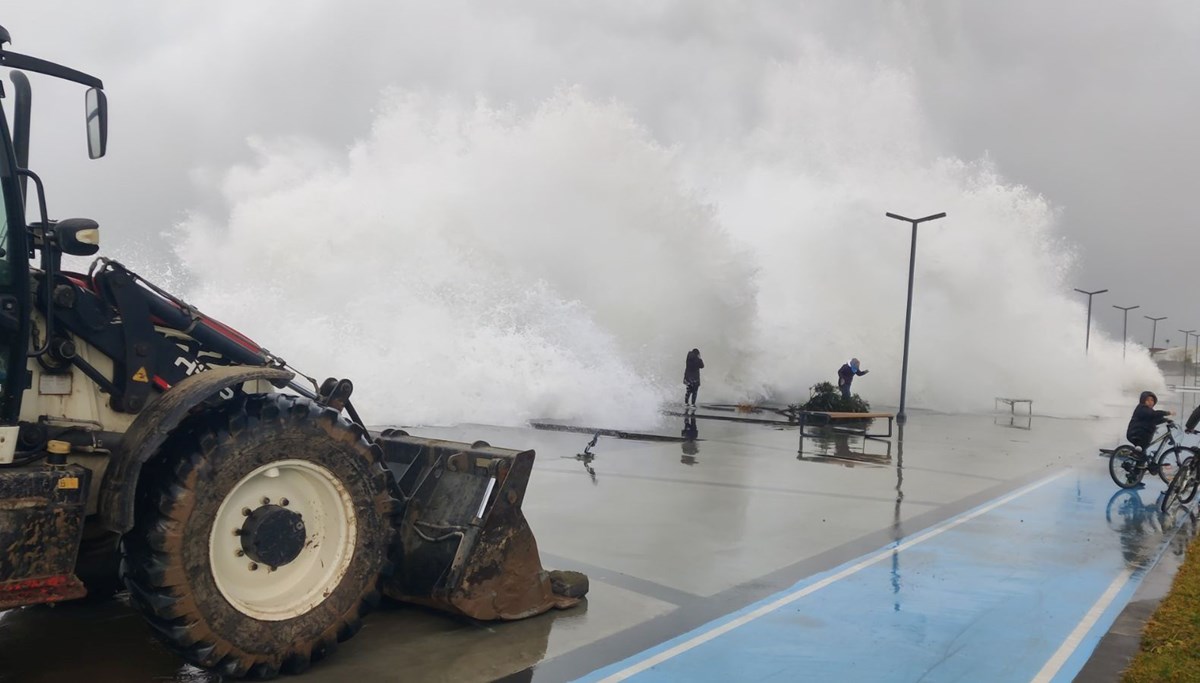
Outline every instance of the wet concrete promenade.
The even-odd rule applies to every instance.
[[[599,439],[590,464],[576,460],[592,434],[474,426],[411,430],[423,436],[489,441],[493,445],[537,449],[539,458],[523,505],[548,567],[584,570],[593,586],[585,606],[512,624],[476,624],[396,605],[372,615],[359,635],[299,681],[612,681],[843,680],[847,681],[1072,680],[1155,561],[1192,532],[1190,519],[1162,519],[1151,511],[1162,482],[1150,481],[1145,491],[1117,494],[1096,448],[1117,444],[1125,421],[912,414],[901,440],[809,439],[798,457],[796,429],[704,419],[702,408],[695,442]],[[118,600],[100,604],[26,609],[0,614],[0,681],[215,680],[207,674],[180,666]],[[678,438],[685,418],[671,416],[657,433]],[[80,657],[57,656],[66,645]]]

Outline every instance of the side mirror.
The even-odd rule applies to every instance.
[[[106,153],[107,133],[107,111],[106,96],[104,92],[97,88],[90,88],[86,94],[86,117],[89,158],[94,159],[102,157]]]
[[[59,221],[54,228],[58,246],[62,253],[75,256],[89,256],[99,252],[99,227],[97,222],[91,219],[83,218],[72,218]]]

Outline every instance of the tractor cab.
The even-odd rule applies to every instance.
[[[89,255],[97,252],[99,235],[96,223],[86,219],[71,219],[56,223],[49,219],[44,187],[38,175],[28,169],[32,90],[24,70],[90,86],[85,95],[85,124],[87,149],[90,159],[100,158],[105,154],[107,141],[107,105],[102,82],[93,76],[52,62],[7,50],[12,38],[7,30],[0,25],[0,66],[9,68],[10,89],[0,80],[0,98],[10,105],[13,116],[11,128],[4,109],[0,106],[0,463],[12,458],[17,442],[15,426],[20,412],[22,392],[29,382],[25,361],[31,332],[30,261],[38,250],[44,276],[52,281],[63,254]],[[29,181],[34,185],[38,219],[27,225],[26,204]],[[34,355],[45,350],[34,348]]]

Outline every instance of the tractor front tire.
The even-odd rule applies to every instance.
[[[139,483],[134,527],[122,540],[122,575],[132,599],[161,639],[187,662],[233,677],[270,678],[280,673],[300,673],[358,631],[363,617],[379,602],[381,577],[391,571],[387,559],[395,534],[391,521],[395,504],[380,449],[369,442],[366,432],[329,409],[300,397],[275,394],[246,397],[189,418],[143,470]]]

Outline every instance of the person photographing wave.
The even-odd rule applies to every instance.
[[[688,407],[690,398],[690,407],[695,408],[695,404],[700,384],[700,371],[704,366],[704,362],[700,357],[700,353],[698,349],[694,348],[687,354],[685,364],[684,382],[685,386],[685,396],[684,405]]]

